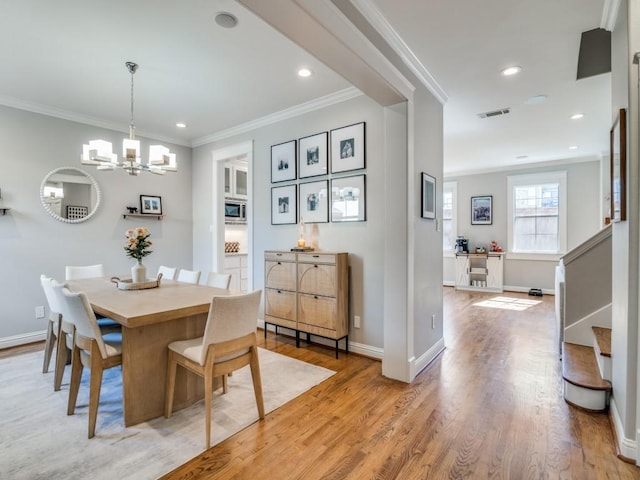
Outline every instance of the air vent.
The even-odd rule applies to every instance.
[[[503,115],[510,113],[510,108],[505,108],[497,110],[477,114],[479,118],[488,118]]]

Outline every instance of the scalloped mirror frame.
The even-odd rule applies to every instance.
[[[40,187],[40,199],[44,209],[55,219],[61,222],[72,224],[81,223],[91,218],[96,212],[101,202],[101,191],[97,182],[90,174],[83,170],[75,167],[67,166],[65,167],[60,167],[50,171],[44,178]],[[70,219],[60,216],[51,209],[49,204],[45,202],[44,190],[48,179],[54,174],[70,170],[78,172],[88,178],[92,185],[96,190],[96,201],[91,211],[85,217],[78,219]]]

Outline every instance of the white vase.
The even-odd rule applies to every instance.
[[[141,258],[131,269],[132,283],[142,283],[146,281],[146,266],[142,263]]]

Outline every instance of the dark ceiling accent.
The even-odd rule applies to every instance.
[[[577,76],[578,80],[584,78],[610,72],[611,70],[611,32],[600,28],[582,32],[578,59]]]

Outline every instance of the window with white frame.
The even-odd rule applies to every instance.
[[[560,254],[566,252],[566,171],[559,171],[546,173],[508,176],[509,216],[509,252],[528,254]]]
[[[443,214],[442,219],[443,241],[443,252],[450,252],[454,250],[457,233],[457,224],[456,220],[457,216],[457,182],[443,182]]]

